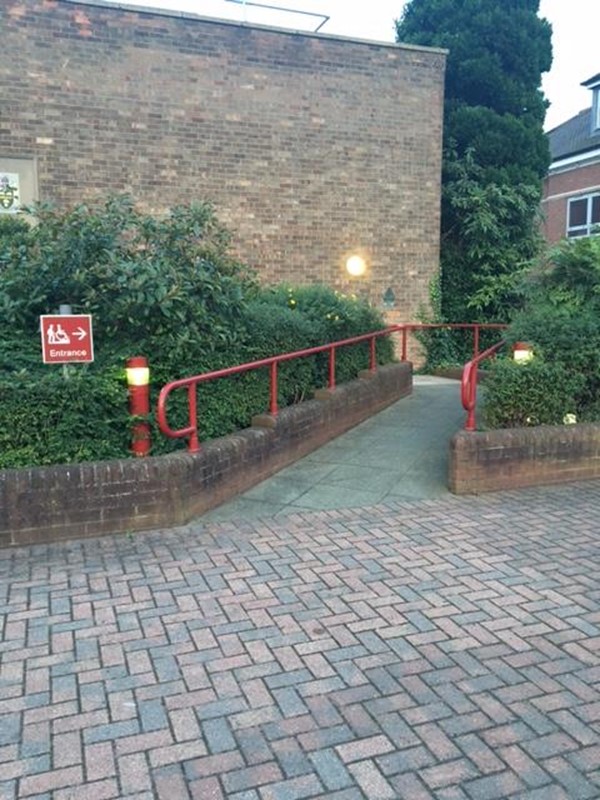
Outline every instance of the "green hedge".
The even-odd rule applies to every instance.
[[[165,362],[153,366],[153,408],[161,386],[175,378],[207,372],[262,359],[280,353],[304,349],[320,343],[309,321],[301,315],[262,300],[257,299],[248,303],[243,319],[239,343],[222,351],[213,352],[190,359],[184,364]],[[200,435],[202,439],[214,438],[248,426],[253,415],[268,410],[270,378],[268,367],[234,376],[214,380],[201,385],[197,388]],[[278,405],[283,407],[308,397],[319,383],[314,356],[292,361],[281,366],[278,371]],[[187,402],[185,390],[172,393],[168,408],[169,424],[175,429],[187,425]],[[154,452],[166,452],[174,448],[173,441],[165,438],[156,431]]]
[[[557,308],[543,304],[517,316],[512,324],[507,337],[511,344],[517,341],[531,342],[537,359],[541,358],[547,362],[561,364],[567,372],[575,374],[582,379],[575,398],[576,409],[582,413],[597,400],[600,394],[600,315],[592,309]]]
[[[584,384],[585,380],[583,376],[568,370],[561,363],[545,362],[538,357],[527,363],[517,363],[511,358],[501,358],[493,362],[486,376],[484,387],[484,417],[486,425],[492,428],[505,427],[522,427],[546,424],[562,424],[566,414],[576,414],[578,410],[577,398]]]
[[[321,285],[299,287],[281,286],[267,290],[266,295],[276,304],[289,309],[305,317],[313,328],[315,345],[349,338],[370,331],[384,329],[385,323],[380,312],[354,295],[346,295]],[[350,380],[369,365],[369,344],[367,342],[354,345],[341,347],[336,352],[336,378],[339,383]],[[376,349],[377,362],[381,364],[391,361],[394,357],[393,342],[389,337],[378,339]],[[324,385],[327,379],[328,363],[327,353],[316,357],[316,370],[318,385]]]
[[[563,242],[532,268],[526,278],[523,290],[523,307],[514,317],[506,336],[509,347],[517,341],[524,341],[533,347],[534,359],[526,365],[516,365],[503,359],[494,364],[485,386],[485,418],[488,425],[496,427],[550,423],[561,424],[567,413],[576,415],[577,421],[600,421],[600,237],[593,237],[589,239]]]
[[[69,377],[65,380],[60,366],[44,374],[39,371],[24,372],[0,380],[0,467],[5,468],[107,459],[126,454],[129,446],[127,402],[127,391],[121,370],[108,370],[95,374],[83,366],[69,368]]]
[[[129,426],[124,366],[127,356],[146,355],[151,365],[153,410],[161,386],[170,381],[384,328],[383,317],[366,303],[323,286],[261,288],[251,272],[228,255],[229,235],[219,224],[210,204],[195,204],[176,208],[160,220],[138,213],[129,197],[115,197],[96,207],[81,206],[62,212],[45,207],[30,210],[37,218],[36,226],[0,219],[0,385],[0,468],[122,457],[129,455]],[[268,368],[200,385],[198,396],[200,439],[214,438],[248,426],[253,415],[268,409],[269,389]],[[62,302],[70,302],[74,313],[94,314],[95,364],[69,365],[66,380],[61,367],[41,365],[39,314],[53,313]],[[316,355],[284,364],[279,369],[278,401],[281,408],[310,396],[316,387],[326,384],[327,358]],[[354,378],[368,363],[368,346],[356,345],[338,351],[336,376],[339,383]],[[175,392],[169,404],[169,422],[174,429],[187,425],[186,392]],[[184,447],[186,442],[162,437],[151,414],[154,454]],[[392,342],[380,341],[376,350],[379,363],[392,360]]]
[[[105,354],[93,365],[68,365],[68,380],[60,366],[42,366],[37,333],[19,352],[19,343],[5,339],[0,349],[0,450],[0,468],[124,457],[129,454],[127,396],[123,357],[115,357],[116,366],[109,365]],[[146,355],[151,363],[151,385],[153,440],[153,455],[185,447],[184,441],[165,438],[157,428],[154,413],[160,388],[171,380],[265,358],[276,354],[309,348],[336,339],[301,312],[275,303],[268,297],[249,302],[241,320],[236,344],[217,351],[212,344],[203,351],[201,339],[192,347],[174,349],[172,360],[159,353],[155,361],[150,352],[140,353],[135,344],[129,343],[129,354]],[[235,376],[214,380],[198,387],[199,436],[204,440],[224,435],[248,426],[255,414],[268,410],[270,381],[268,367]],[[278,405],[283,407],[310,397],[316,387],[327,385],[327,356],[316,355],[297,359],[280,365],[278,372]],[[368,365],[368,352],[362,344],[339,349],[336,361],[337,382],[349,381]],[[175,391],[168,403],[169,424],[175,429],[187,425],[187,392]],[[378,346],[378,358],[381,364],[392,359],[391,341],[382,340]],[[365,327],[347,327],[341,337],[365,333]],[[383,321],[376,316],[372,320],[371,330],[382,329]]]

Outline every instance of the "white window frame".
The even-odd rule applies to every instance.
[[[594,87],[593,93],[592,112],[592,134],[593,134],[600,130],[600,87]]]
[[[593,200],[600,197],[600,192],[596,192],[585,195],[576,196],[569,198],[567,206],[566,231],[567,238],[582,238],[600,234],[600,222],[592,223],[591,216],[592,216]],[[582,225],[569,226],[571,203],[586,200],[587,204],[586,222]]]

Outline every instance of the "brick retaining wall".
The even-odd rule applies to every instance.
[[[257,419],[254,426],[241,432],[206,443],[200,453],[192,455],[185,452],[155,457],[0,471],[0,546],[22,545],[105,534],[180,525],[245,490],[399,399],[412,391],[412,366],[407,362],[382,367],[373,375],[366,373],[359,379],[339,387],[333,393],[321,392],[319,398],[282,409],[275,420],[267,414]]]
[[[468,433],[464,431],[458,433],[451,439],[449,470],[449,489],[456,494],[470,494],[538,485],[561,483],[600,477],[600,425],[584,424],[569,426],[543,426],[532,428],[507,429]]]

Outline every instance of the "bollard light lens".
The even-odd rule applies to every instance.
[[[147,359],[143,357],[130,358],[127,362],[126,369],[127,382],[129,386],[145,386],[149,384],[150,376],[150,371],[148,365]]]
[[[513,347],[513,358],[516,363],[527,363],[531,361],[534,357],[533,350],[531,346],[525,343],[521,342],[517,342]]]

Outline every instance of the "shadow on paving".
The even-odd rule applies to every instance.
[[[413,393],[319,449],[232,500],[202,516],[205,522],[268,517],[308,510],[329,510],[373,505],[381,502],[424,499],[447,496],[448,441],[464,424],[465,415],[460,400],[460,385],[458,381],[426,376],[415,376]]]

